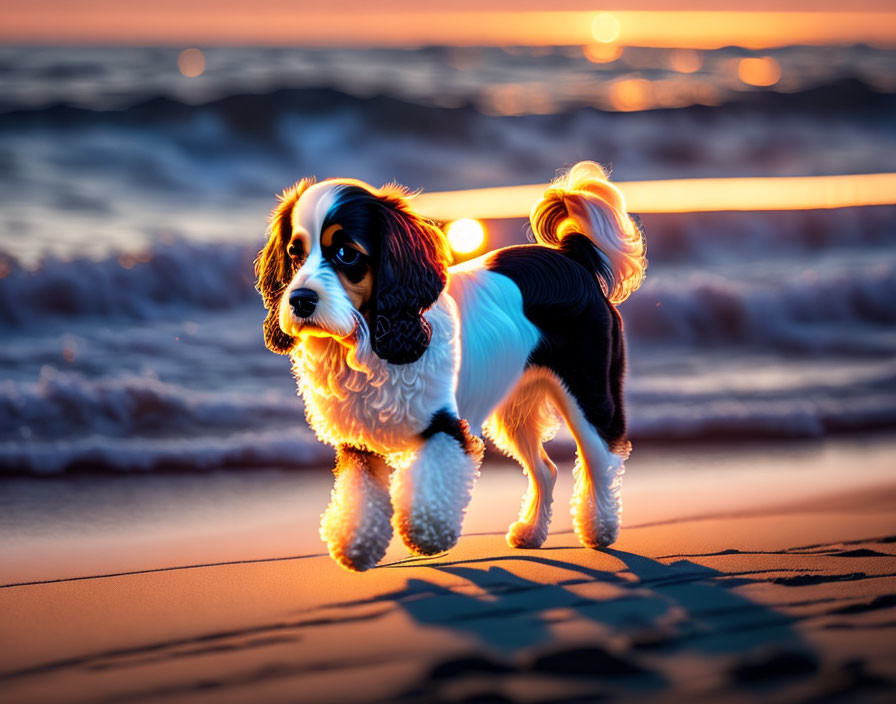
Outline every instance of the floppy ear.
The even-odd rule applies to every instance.
[[[407,205],[401,191],[386,192],[379,195],[383,236],[375,292],[371,310],[371,346],[379,357],[392,364],[406,364],[419,360],[431,340],[432,328],[422,315],[437,299],[446,283],[446,271],[450,256],[444,235],[439,228],[412,212]]]
[[[278,354],[287,354],[294,343],[294,339],[282,331],[279,325],[279,311],[280,299],[293,274],[291,259],[287,256],[286,249],[292,236],[291,216],[293,208],[304,191],[314,183],[314,178],[308,178],[300,181],[283,191],[278,197],[278,203],[270,215],[267,229],[268,242],[255,259],[256,288],[262,295],[268,314],[263,324],[264,337],[266,345],[270,350]]]

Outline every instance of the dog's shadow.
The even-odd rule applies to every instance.
[[[668,565],[646,557],[611,548],[603,551],[621,561],[626,569],[619,572],[600,570],[557,559],[528,554],[452,561],[442,559],[424,566],[464,579],[475,588],[451,588],[417,577],[410,578],[404,590],[388,595],[419,624],[472,634],[488,647],[509,654],[554,642],[554,629],[565,622],[584,619],[602,627],[611,636],[625,638],[632,647],[649,649],[684,648],[709,653],[747,653],[766,645],[785,650],[807,650],[788,616],[736,593],[733,588],[752,581],[740,573],[724,573],[683,559]],[[530,580],[495,563],[519,566],[555,567],[563,577],[554,583]],[[597,581],[614,587],[615,594],[605,599],[584,597],[576,587]],[[396,564],[393,568],[421,570],[423,562]]]

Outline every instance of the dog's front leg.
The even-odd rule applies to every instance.
[[[397,470],[393,479],[391,489],[394,512],[393,523],[407,548],[416,555],[431,555],[449,549],[455,545],[460,535],[464,514],[469,501],[484,449],[482,441],[470,434],[466,422],[447,412],[439,412],[434,418],[429,428],[422,433],[423,444],[410,466]]]
[[[337,451],[336,478],[329,505],[322,517],[320,532],[321,537],[327,545],[330,555],[345,568],[355,571],[365,571],[376,565],[385,553],[392,536],[391,516],[392,508],[389,492],[389,468],[382,459],[375,455],[342,445]]]

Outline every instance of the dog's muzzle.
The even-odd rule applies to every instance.
[[[289,303],[295,315],[300,318],[307,318],[312,315],[316,307],[319,297],[317,293],[311,289],[306,288],[302,288],[294,291],[290,294]]]

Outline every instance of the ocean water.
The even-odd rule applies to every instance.
[[[333,454],[308,432],[286,360],[265,350],[261,337],[262,308],[253,287],[252,266],[275,193],[302,176],[349,176],[431,190],[545,182],[561,167],[587,157],[609,165],[617,179],[864,173],[896,170],[896,52],[860,47],[783,48],[769,53],[781,65],[781,82],[769,89],[738,84],[735,62],[752,53],[733,48],[701,53],[696,73],[676,73],[672,51],[629,48],[609,64],[590,64],[577,48],[367,50],[207,49],[207,72],[195,80],[176,73],[176,50],[0,47],[0,472],[28,475],[99,469],[129,471],[322,466]],[[645,284],[622,308],[631,355],[626,394],[634,443],[808,438],[896,426],[896,206],[825,211],[645,215],[650,266]],[[647,81],[655,110],[614,110],[613,85],[621,81]],[[526,240],[523,221],[488,222],[494,246]]]

